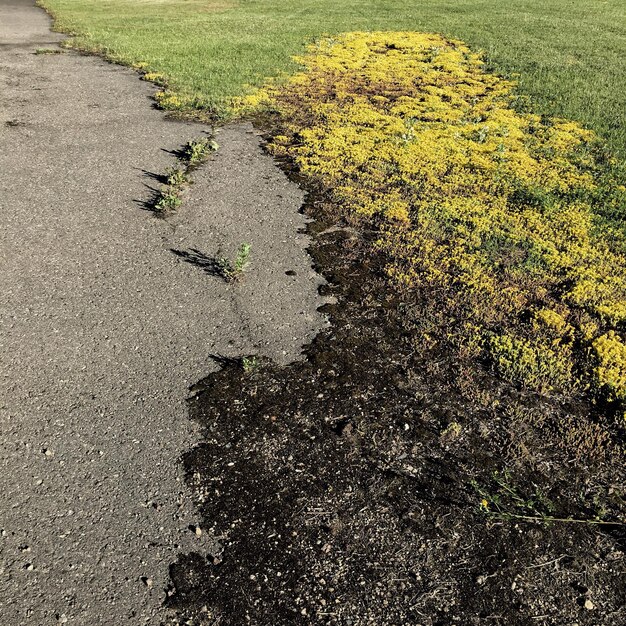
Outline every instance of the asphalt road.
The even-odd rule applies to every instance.
[[[161,607],[168,583],[168,567],[179,551],[204,550],[211,538],[188,529],[198,521],[189,504],[177,458],[200,436],[187,418],[188,388],[216,367],[209,355],[264,354],[283,362],[299,357],[301,347],[325,323],[318,311],[320,277],[312,270],[299,209],[304,196],[260,149],[258,136],[248,124],[218,130],[219,152],[196,175],[180,213],[168,221],[158,220],[142,206],[157,185],[153,177],[176,162],[171,152],[211,129],[198,125],[169,121],[150,104],[152,88],[131,71],[74,53],[34,54],[36,48],[55,48],[60,37],[51,33],[48,17],[28,0],[0,0],[0,625],[5,626],[73,624],[78,626],[160,624],[169,619]],[[230,286],[187,260],[233,254],[242,241],[252,244],[251,267],[243,283]]]

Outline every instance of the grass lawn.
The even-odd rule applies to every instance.
[[[302,52],[304,44],[323,35],[356,30],[409,30],[437,32],[463,40],[476,50],[483,50],[493,67],[503,75],[519,74],[520,89],[536,101],[535,110],[580,121],[601,135],[617,155],[626,158],[626,4],[621,0],[591,2],[581,0],[305,0],[42,0],[42,4],[57,17],[57,28],[75,34],[74,45],[103,53],[115,60],[127,63],[146,63],[148,70],[163,73],[179,94],[196,99],[198,103],[225,115],[230,100],[282,71],[294,71],[293,55]]]

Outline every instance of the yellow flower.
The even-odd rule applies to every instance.
[[[473,329],[465,339],[474,346],[482,343],[504,375],[543,390],[575,384],[571,372],[586,356],[596,328],[616,327],[626,321],[626,235],[601,223],[598,207],[615,212],[626,207],[624,188],[602,174],[602,164],[595,161],[595,135],[574,122],[515,111],[512,104],[516,96],[513,83],[485,71],[483,59],[461,42],[434,34],[405,32],[354,32],[319,41],[299,60],[304,68],[294,76],[271,83],[237,103],[242,111],[266,106],[280,114],[280,133],[268,146],[275,154],[291,158],[303,175],[328,190],[345,219],[377,228],[376,250],[386,255],[388,280],[403,289],[436,288],[454,295],[457,308],[463,311],[465,326]],[[590,361],[583,385],[602,384]],[[167,91],[159,102],[176,106]]]

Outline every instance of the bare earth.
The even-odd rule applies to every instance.
[[[0,625],[68,623],[82,626],[160,624],[168,619],[162,608],[168,582],[168,567],[180,552],[207,549],[207,532],[198,537],[189,527],[199,522],[188,501],[178,463],[179,456],[194,443],[198,433],[187,419],[188,387],[216,368],[209,355],[263,354],[283,363],[298,357],[301,348],[325,323],[318,311],[320,279],[311,267],[301,213],[302,192],[262,153],[256,133],[247,125],[227,127],[216,134],[221,147],[209,164],[197,171],[180,213],[166,222],[141,209],[158,184],[153,177],[176,163],[171,151],[212,129],[168,120],[150,104],[151,87],[129,70],[71,53],[34,55],[36,48],[55,48],[60,37],[49,32],[49,18],[28,0],[0,0],[0,531]],[[200,261],[221,254],[232,256],[241,242],[252,243],[252,265],[244,283],[230,286],[185,259]]]

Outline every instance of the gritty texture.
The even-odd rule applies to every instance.
[[[306,348],[307,359],[283,367],[264,362],[247,371],[234,362],[197,384],[189,415],[203,427],[202,441],[184,456],[187,479],[205,527],[221,539],[216,549],[196,550],[182,556],[170,569],[175,592],[168,602],[179,611],[179,623],[200,626],[619,626],[626,624],[626,599],[623,457],[610,439],[577,455],[572,444],[574,432],[583,433],[590,444],[589,406],[564,404],[553,398],[538,399],[499,380],[478,364],[460,361],[449,347],[428,345],[411,326],[411,300],[380,280],[385,259],[372,253],[363,233],[316,222],[313,255],[329,282],[323,291],[338,298],[326,311],[333,323]],[[414,304],[423,312],[435,298],[432,292]],[[607,524],[579,523],[566,520],[593,521],[601,515]],[[569,429],[568,445],[563,449],[564,429]]]
[[[190,139],[211,131],[208,127],[169,121],[150,105],[151,86],[140,82],[132,71],[72,53],[34,54],[36,48],[55,48],[60,38],[49,31],[49,18],[27,0],[0,0],[0,430],[0,623],[6,626],[66,623],[80,626],[158,624],[168,619],[161,606],[167,594],[168,566],[183,551],[209,549],[208,533],[196,533],[198,521],[187,498],[178,459],[198,436],[185,414],[189,385],[217,368],[210,355],[233,356],[258,353],[285,363],[299,356],[301,347],[324,323],[318,311],[320,278],[314,273],[306,249],[305,218],[298,212],[304,197],[263,152],[250,125],[231,126],[216,133],[221,148],[206,165],[196,171],[178,214],[162,221],[146,210],[162,173],[176,162],[175,152]],[[229,285],[210,271],[214,257],[232,256],[243,241],[252,245],[251,264],[242,283]]]

